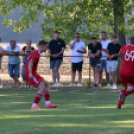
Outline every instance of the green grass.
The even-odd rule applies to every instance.
[[[134,134],[134,96],[132,95],[128,97],[125,104],[121,110],[116,109],[119,91],[120,90],[110,90],[105,88],[101,89],[74,88],[63,87],[61,88],[51,88],[51,102],[59,104],[56,109],[48,109],[44,108],[44,97],[39,104],[42,110],[31,110],[30,108],[34,97],[37,90],[35,89],[28,89],[24,90],[23,88],[17,89],[12,89],[5,86],[4,89],[0,89],[0,134]]]

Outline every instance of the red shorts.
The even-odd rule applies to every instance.
[[[34,78],[32,79],[29,78],[29,74],[26,70],[25,74],[26,80],[34,87],[38,87],[39,84],[45,80],[41,77],[41,76],[36,73],[32,74]]]
[[[120,74],[120,77],[121,83],[124,87],[125,86],[128,84],[134,85],[134,76],[127,76]]]

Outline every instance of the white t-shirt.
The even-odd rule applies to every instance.
[[[84,48],[86,48],[86,46],[84,42],[82,41],[78,42],[76,42],[73,49],[72,50],[72,56],[83,56],[83,54],[79,52],[76,51],[79,50],[83,51]],[[83,61],[83,57],[72,57],[72,61],[71,59],[72,63],[78,63]],[[70,44],[74,43],[74,41],[73,39],[70,43]]]
[[[102,47],[103,49],[107,49],[108,44],[111,42],[111,41],[107,39],[108,40],[103,40],[101,41]],[[107,55],[105,51],[102,51],[102,59],[107,59],[106,55],[107,57]],[[103,57],[104,56],[106,57]]]

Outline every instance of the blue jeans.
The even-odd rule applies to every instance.
[[[104,68],[106,72],[107,70],[107,59],[103,59],[101,60],[100,71],[103,71]]]
[[[18,77],[19,79],[19,73],[20,67],[20,63],[16,64],[8,64],[8,70],[10,77],[15,78],[13,77]]]
[[[23,81],[26,81],[25,74],[25,68],[26,64],[23,64],[22,71],[21,73]]]

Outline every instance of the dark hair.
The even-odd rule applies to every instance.
[[[75,34],[79,35],[81,34],[77,32],[77,33],[74,34],[77,35]]]
[[[105,31],[100,32],[103,33],[107,34],[107,32]]]
[[[29,41],[32,43],[32,40],[30,39],[26,40],[26,44],[28,40]]]
[[[11,40],[10,43],[14,42],[16,45],[16,41],[15,40]]]
[[[40,40],[38,44],[39,46],[43,45],[47,45],[49,43],[44,40]]]
[[[90,38],[93,40],[94,39],[98,39],[95,37]]]
[[[134,45],[134,36],[133,36],[130,41],[130,43]]]
[[[61,33],[57,30],[53,33],[57,33],[59,34]]]

